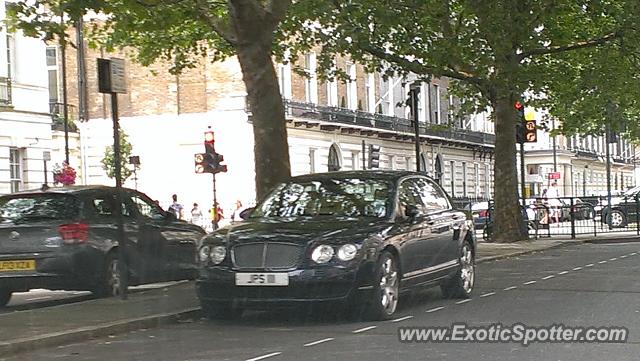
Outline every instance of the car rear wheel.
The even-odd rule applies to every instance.
[[[10,300],[12,295],[12,291],[8,290],[9,289],[0,288],[0,307],[5,307],[8,303]]]
[[[627,223],[626,217],[624,213],[622,211],[618,210],[612,210],[608,216],[607,222],[609,222],[609,217],[610,219],[610,223],[612,227],[616,228],[625,227]]]
[[[475,257],[471,245],[467,242],[465,242],[461,249],[459,258],[460,268],[454,277],[445,283],[441,285],[442,294],[444,298],[469,298],[473,290],[475,279]]]
[[[120,288],[121,278],[119,273],[118,258],[116,253],[110,253],[105,260],[104,267],[97,286],[92,292],[99,297],[110,297],[120,295]]]
[[[376,269],[373,294],[368,307],[367,318],[373,320],[383,320],[390,319],[396,311],[399,295],[399,286],[400,280],[396,257],[389,252],[383,251],[378,260]]]
[[[234,306],[230,303],[217,303],[213,304],[210,302],[205,302],[201,301],[201,308],[203,316],[211,320],[230,320],[237,319],[241,317],[243,313],[243,309]]]

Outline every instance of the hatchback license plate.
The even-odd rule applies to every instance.
[[[235,278],[237,286],[288,286],[289,282],[288,273],[236,273]]]
[[[10,260],[8,261],[0,261],[0,272],[11,271],[32,271],[36,269],[35,267],[36,263],[35,260]]]

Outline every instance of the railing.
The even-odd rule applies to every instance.
[[[522,209],[525,224],[528,228],[530,236],[537,237],[569,236],[574,239],[579,235],[595,235],[606,233],[627,232],[631,231],[640,236],[640,205],[639,194],[631,196],[612,197],[610,207],[607,197],[564,197],[549,199],[539,198],[525,199],[525,205]],[[477,228],[483,229],[483,237],[490,242],[492,233],[494,206],[493,202],[489,201],[486,214],[481,210],[475,210],[473,214]],[[481,215],[485,216],[479,221]]]
[[[7,106],[13,105],[12,104],[12,86],[11,79],[6,77],[0,77],[0,105]]]
[[[398,132],[413,133],[414,131],[411,120],[380,114],[329,106],[324,106],[308,103],[297,102],[285,99],[284,102],[287,114],[303,118],[312,119],[337,123],[367,127]],[[495,144],[495,135],[491,134],[478,132],[457,128],[448,128],[442,125],[421,125],[419,130],[421,135],[444,138],[450,140],[464,141],[479,144]]]
[[[53,121],[52,124],[52,129],[62,131],[64,130],[64,104],[56,102],[50,102],[50,113]],[[74,121],[77,117],[77,108],[75,105],[67,104],[68,126],[68,130],[73,132],[77,132],[77,127]]]

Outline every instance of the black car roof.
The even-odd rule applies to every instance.
[[[17,192],[10,194],[4,195],[7,196],[23,195],[46,194],[75,194],[98,190],[104,190],[111,191],[115,190],[115,187],[100,185],[80,185],[76,186],[50,187],[45,187],[37,189],[27,190]],[[128,190],[128,188],[124,188],[122,189]]]
[[[429,177],[426,173],[400,170],[358,170],[356,171],[340,171],[308,174],[292,177],[292,181],[307,181],[321,179],[333,179],[337,178],[341,179],[350,178],[359,178],[382,179],[395,181],[406,176],[417,175]]]

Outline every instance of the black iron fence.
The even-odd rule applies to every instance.
[[[560,236],[568,236],[575,238],[580,235],[596,235],[605,233],[628,232],[632,231],[640,236],[640,201],[637,194],[632,196],[624,196],[612,197],[609,205],[608,197],[564,197],[549,199],[537,198],[525,199],[521,209],[523,214],[524,224],[532,238]],[[485,240],[490,241],[492,237],[494,212],[494,204],[492,200],[475,202],[471,200],[453,199],[454,207],[471,212],[477,230],[481,231]]]

